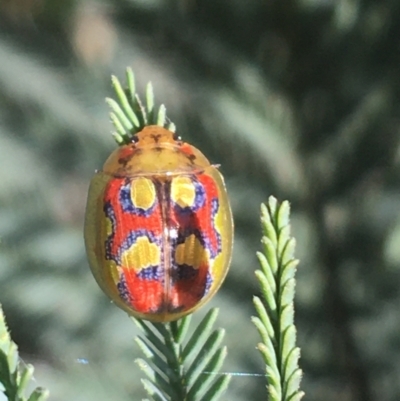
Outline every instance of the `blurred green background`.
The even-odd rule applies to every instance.
[[[90,273],[84,252],[82,229],[87,188],[92,175],[114,148],[104,97],[112,95],[110,73],[123,78],[126,65],[134,69],[141,92],[150,79],[153,83],[158,103],[164,103],[182,138],[200,148],[214,163],[221,163],[235,214],[236,234],[233,263],[226,283],[209,306],[220,306],[219,325],[228,328],[226,341],[230,351],[224,371],[255,374],[235,377],[223,399],[265,401],[263,365],[255,349],[258,337],[248,319],[253,312],[252,295],[259,292],[252,272],[258,267],[254,252],[259,249],[259,204],[271,194],[291,202],[293,231],[298,243],[299,268],[296,301],[296,317],[306,400],[381,401],[400,400],[400,144],[400,2],[396,0],[103,0],[0,0],[0,296],[13,337],[27,362],[36,364],[36,382],[51,389],[51,400],[139,400],[144,396],[134,359],[140,355],[132,339],[138,333],[134,324],[101,293]],[[206,311],[199,311],[193,318],[197,322]]]

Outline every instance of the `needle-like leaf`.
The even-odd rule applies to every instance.
[[[0,387],[8,400],[17,401],[43,401],[47,399],[49,395],[49,390],[37,386],[30,395],[27,399],[25,393],[27,386],[31,385],[34,369],[32,365],[26,365],[20,360],[16,344],[12,341],[7,327],[2,309],[0,304]]]
[[[294,308],[293,304],[295,292],[295,273],[298,262],[294,257],[295,240],[290,237],[289,212],[289,206],[288,201],[278,205],[276,198],[270,197],[268,204],[261,206],[261,219],[263,236],[262,241],[264,253],[259,253],[258,257],[262,270],[257,270],[256,274],[260,287],[264,302],[255,296],[253,301],[259,318],[252,319],[264,343],[259,344],[258,348],[266,364],[266,376],[269,401],[299,401],[304,394],[299,388],[302,375],[298,365],[300,351],[296,344],[296,330],[294,324]]]

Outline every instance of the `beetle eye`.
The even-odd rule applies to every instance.
[[[182,139],[175,131],[173,134],[173,139],[176,141],[182,141]]]

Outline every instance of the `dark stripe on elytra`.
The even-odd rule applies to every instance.
[[[187,264],[179,264],[181,265],[176,265],[172,271],[171,276],[172,281],[174,284],[180,281],[191,280],[195,278],[199,273],[199,269],[195,269],[195,268]],[[210,289],[213,281],[212,277],[209,270],[208,271],[206,276],[206,280],[204,284],[204,292],[202,297],[206,295]]]
[[[166,226],[168,229],[168,236],[172,227],[170,212],[170,202],[171,180],[165,180],[161,181],[154,178],[153,182],[156,190],[156,196],[161,209],[162,227],[162,232],[161,236],[163,237],[164,234],[164,227]],[[169,237],[167,243],[171,252],[169,256],[169,260],[166,260],[166,250],[164,247],[163,238],[162,238],[160,243],[161,253],[161,264],[160,266],[163,272],[163,277],[160,276],[160,280],[165,281],[167,272],[167,267],[172,266],[172,258],[173,250],[176,246],[176,238]]]

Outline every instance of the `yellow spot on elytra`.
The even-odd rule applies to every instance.
[[[211,270],[211,274],[213,278],[213,282],[212,285],[216,284],[214,283],[219,283],[225,273],[224,267],[225,263],[225,259],[226,255],[224,255],[221,251],[215,258],[210,266]]]
[[[193,233],[186,238],[184,243],[180,244],[176,247],[175,259],[177,264],[185,264],[191,266],[196,269],[200,267],[202,263],[209,261],[209,255],[200,242]]]
[[[144,210],[147,210],[152,207],[156,199],[156,193],[154,185],[150,179],[144,178],[138,178],[132,181],[131,190],[131,199],[133,204],[136,208],[140,208]]]
[[[214,220],[213,222],[215,230],[220,234],[224,226],[225,218],[224,214],[222,213],[221,212],[221,208],[219,207],[217,212],[214,216]]]
[[[113,231],[112,222],[110,218],[106,217],[105,227],[106,231],[106,235],[108,238],[111,234],[112,236]]]
[[[117,266],[115,262],[113,261],[108,261],[108,265],[110,270],[110,274],[113,281],[116,285],[119,283],[120,279],[120,274]]]
[[[196,192],[192,181],[189,177],[181,176],[173,179],[171,185],[171,197],[173,201],[181,207],[190,207],[194,205]]]
[[[158,266],[161,262],[161,254],[160,247],[156,244],[150,242],[146,235],[138,238],[136,242],[127,250],[122,253],[121,258],[122,266],[126,269],[132,269],[138,271],[144,268],[151,266]]]

